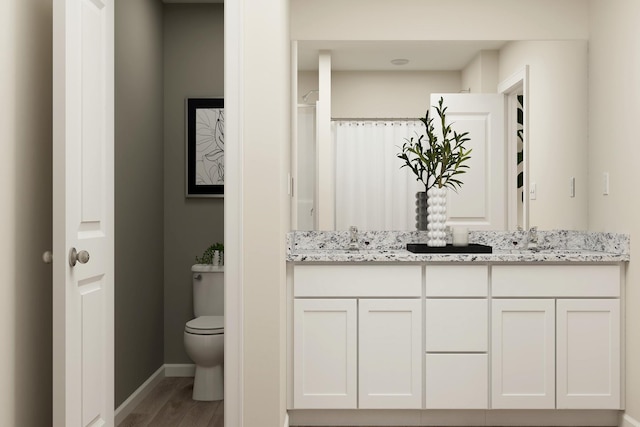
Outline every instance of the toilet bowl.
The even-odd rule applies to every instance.
[[[184,334],[185,350],[196,366],[193,391],[193,400],[209,401],[220,400],[224,399],[224,316],[202,316],[192,320],[186,324]]]
[[[195,318],[186,323],[183,336],[186,353],[195,364],[195,372],[193,392],[193,399],[205,401],[222,400],[224,396],[224,278],[224,267],[197,264],[192,267],[193,300]]]

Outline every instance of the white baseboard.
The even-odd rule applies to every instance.
[[[195,364],[165,364],[165,377],[195,377]]]
[[[285,417],[283,427],[289,427],[289,416],[287,412],[285,415]]]
[[[163,365],[154,373],[139,387],[115,410],[115,425],[119,425],[132,411],[150,392],[165,376],[165,366]]]
[[[625,413],[623,413],[621,417],[620,426],[621,427],[640,427],[640,422],[629,415]]]
[[[530,426],[618,426],[619,411],[606,410],[432,410],[289,410],[291,426],[395,426]],[[640,425],[633,425],[629,424],[622,427],[640,427]]]

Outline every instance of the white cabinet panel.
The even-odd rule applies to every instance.
[[[425,310],[426,319],[425,324],[426,352],[487,352],[488,343],[488,301],[484,299],[427,299]]]
[[[422,267],[418,265],[295,265],[294,270],[294,297],[420,297],[422,293]]]
[[[425,270],[426,284],[426,297],[486,297],[488,294],[488,266],[484,265],[434,265],[428,265]]]
[[[356,408],[357,402],[357,303],[355,299],[337,299],[333,300],[319,299],[312,300],[300,299],[294,301],[294,407],[298,409],[303,408]]]
[[[616,299],[572,300],[557,300],[557,409],[620,409],[620,301]]]
[[[427,354],[425,371],[426,387],[426,409],[488,409],[488,354]]]
[[[492,267],[492,297],[620,297],[621,267],[617,265],[498,265]]]
[[[364,299],[359,301],[359,408],[376,409],[419,409],[422,405],[422,335],[421,299]]]
[[[555,301],[551,299],[529,300],[493,300],[492,305],[492,409],[551,409],[555,407]]]

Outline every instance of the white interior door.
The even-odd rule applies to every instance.
[[[114,163],[113,152],[114,120],[114,62],[113,39],[114,0],[53,0],[53,256],[53,425],[57,427],[70,426],[112,426],[114,422],[114,317],[114,192],[113,185]],[[70,261],[70,251],[74,248],[82,255],[74,267]]]
[[[484,229],[503,230],[507,229],[507,215],[506,200],[507,176],[505,134],[505,96],[501,94],[431,94],[431,105],[437,105],[440,97],[443,97],[448,123],[455,123],[454,128],[458,133],[469,132],[470,141],[464,147],[472,149],[471,158],[467,163],[469,168],[465,174],[459,176],[463,184],[456,194],[452,189],[448,191],[447,211],[448,223],[454,225],[464,225],[474,229]],[[435,132],[440,132],[438,127],[439,119],[433,108]]]

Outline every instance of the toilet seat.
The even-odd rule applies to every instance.
[[[186,323],[185,328],[185,332],[198,335],[216,335],[224,333],[224,316],[200,316]]]

